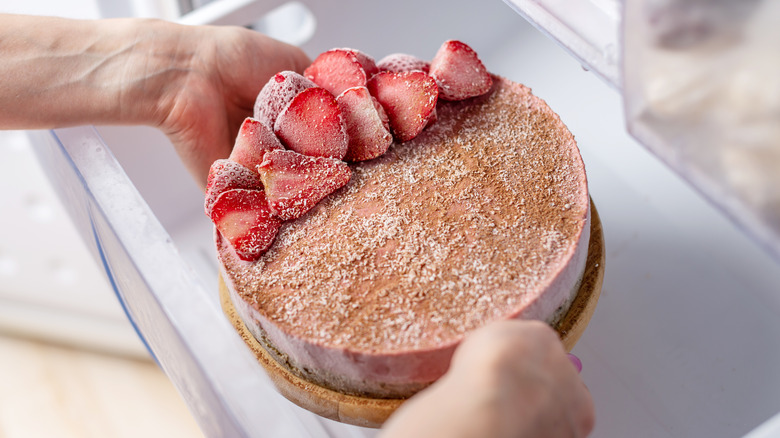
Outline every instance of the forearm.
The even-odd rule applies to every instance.
[[[183,80],[190,61],[177,42],[176,25],[152,20],[120,19],[95,21],[0,14],[0,95],[0,129],[29,129],[50,128],[83,124],[140,124],[159,125],[168,113],[175,90],[170,90]]]

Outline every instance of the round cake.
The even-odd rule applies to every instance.
[[[590,231],[590,206],[585,169],[572,134],[549,107],[525,86],[494,76],[492,89],[483,96],[455,102],[438,101],[435,122],[412,140],[393,144],[386,153],[372,160],[351,164],[351,180],[298,219],[284,222],[269,249],[256,261],[244,261],[218,232],[215,236],[221,271],[237,313],[251,333],[277,362],[301,378],[338,392],[374,398],[406,398],[445,374],[455,348],[468,332],[496,320],[512,318],[537,319],[553,324],[566,312],[577,292],[585,267]]]

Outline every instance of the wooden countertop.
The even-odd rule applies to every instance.
[[[0,336],[0,437],[11,438],[59,437],[63,438],[166,437],[199,437],[203,436],[178,393],[162,371],[150,360],[140,360],[53,345],[20,338]]]

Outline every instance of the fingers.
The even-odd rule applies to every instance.
[[[565,351],[556,333],[547,324],[533,321],[506,321],[493,324],[472,333],[456,351],[449,371],[440,381],[408,402],[391,420],[389,432],[400,431],[413,437],[417,430],[443,436],[491,436],[502,437],[568,436],[583,437],[590,433],[594,425],[594,411],[591,396]]]
[[[159,125],[172,141],[180,157],[201,187],[205,187],[209,168],[216,159],[227,158],[234,144],[239,127],[245,118],[252,115],[256,97],[263,85],[276,73],[283,70],[303,71],[310,61],[301,49],[244,28],[229,26],[179,26],[174,29],[179,33],[175,41],[179,52],[186,54],[189,61],[180,71],[186,72],[185,77],[176,83],[167,85],[163,99],[164,115]]]
[[[236,53],[222,53],[233,58],[225,61],[222,74],[225,78],[225,82],[234,82],[239,92],[245,90],[247,94],[247,102],[253,105],[256,97],[263,85],[278,72],[288,70],[295,71],[301,73],[311,62],[308,56],[299,48],[244,28],[234,28],[235,36],[240,42],[234,46]],[[236,68],[239,65],[243,65],[243,69]],[[236,74],[235,78],[229,77]]]

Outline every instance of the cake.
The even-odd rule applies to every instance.
[[[431,384],[445,373],[454,350],[467,333],[492,321],[511,318],[539,319],[555,325],[561,321],[578,293],[586,267],[591,231],[591,208],[584,166],[574,139],[559,117],[525,86],[492,74],[489,88],[477,96],[449,100],[439,99],[435,106],[434,123],[426,122],[424,129],[408,141],[394,140],[380,156],[350,164],[350,178],[298,217],[278,222],[274,237],[257,256],[247,259],[217,229],[215,239],[221,273],[231,304],[244,327],[278,365],[304,381],[338,393],[373,399],[404,399]]]

